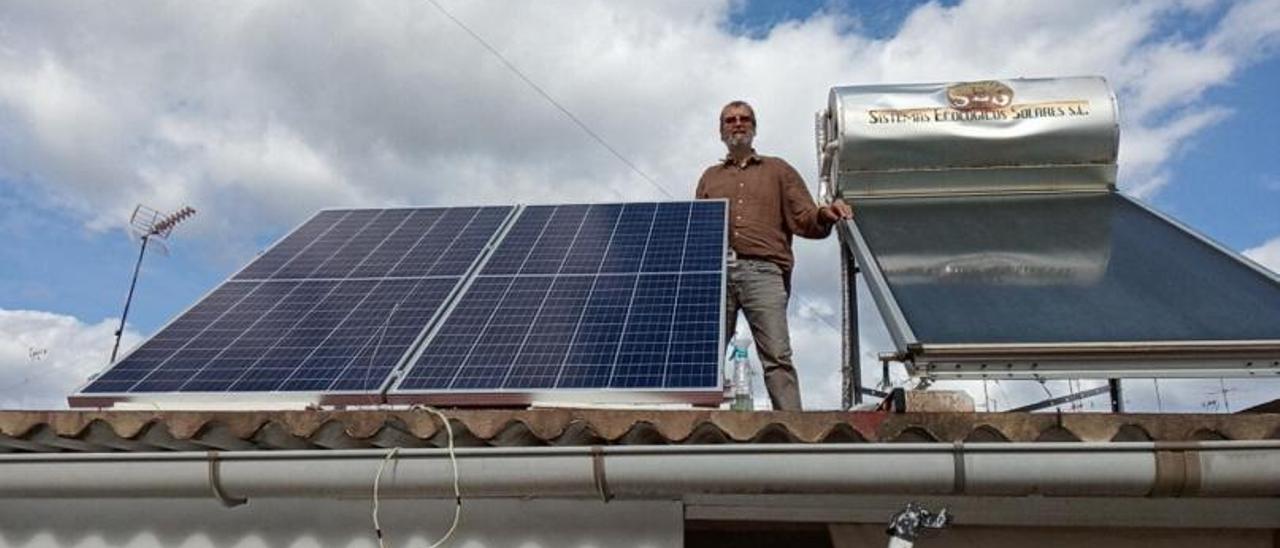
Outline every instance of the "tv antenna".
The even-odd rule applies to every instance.
[[[155,209],[139,204],[135,208],[130,220],[131,232],[141,240],[140,251],[135,265],[120,322],[115,334],[115,342],[110,356],[109,365],[115,363],[125,324],[145,253],[152,238],[157,238],[162,241],[166,239],[175,227],[197,212],[194,208],[187,206],[166,215]]]

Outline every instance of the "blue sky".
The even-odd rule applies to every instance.
[[[869,0],[831,0],[827,1],[809,0],[786,1],[780,0],[750,0],[735,4],[730,10],[726,27],[732,32],[755,38],[767,36],[770,30],[780,24],[801,22],[820,12],[840,15],[848,19],[849,30],[878,39],[889,38],[896,32],[904,20],[915,8],[926,2],[912,1],[888,2]],[[944,6],[956,5],[954,0],[937,3]]]
[[[0,313],[39,312],[75,325],[43,331],[43,323],[10,322],[11,353],[0,352],[0,389],[42,367],[24,354],[26,347],[62,344],[70,328],[95,334],[119,315],[138,244],[122,228],[134,203],[169,209],[192,204],[200,213],[172,235],[169,254],[148,253],[130,320],[132,335],[150,334],[319,207],[609,200],[660,197],[426,3],[391,3],[363,12],[342,4],[258,4],[247,1],[222,10],[206,6],[144,10],[131,19],[104,9],[73,10],[60,5],[6,4],[0,12],[0,223],[7,243],[0,250]],[[1229,247],[1279,267],[1280,223],[1280,164],[1274,145],[1280,114],[1273,97],[1280,86],[1280,28],[1255,14],[1280,12],[1275,0],[1252,2],[1084,3],[1072,10],[1028,1],[994,11],[990,2],[892,3],[846,1],[659,3],[631,6],[589,2],[522,5],[443,3],[544,88],[671,191],[689,193],[702,166],[721,151],[708,121],[727,98],[746,97],[762,112],[760,148],[791,160],[812,183],[811,116],[836,84],[1102,73],[1118,88],[1124,115],[1121,186]],[[797,285],[806,306],[792,305],[798,355],[823,364],[804,373],[817,401],[832,404],[830,354],[838,351],[838,337],[829,327],[839,310],[832,241],[801,244]],[[51,352],[60,370],[50,392],[97,369],[83,349]],[[988,42],[992,25],[1009,30],[997,45]],[[110,350],[110,328],[99,351]]]
[[[1256,246],[1280,232],[1280,205],[1280,155],[1276,155],[1277,129],[1280,125],[1280,110],[1276,106],[1274,90],[1280,85],[1280,58],[1272,56],[1253,67],[1228,86],[1210,91],[1207,98],[1211,102],[1229,105],[1233,112],[1227,119],[1202,131],[1173,159],[1170,170],[1174,177],[1167,189],[1150,200],[1154,205],[1234,249],[1241,250]],[[1263,206],[1256,209],[1249,204]]]

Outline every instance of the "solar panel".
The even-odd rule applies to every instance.
[[[653,394],[680,399],[720,400],[727,204],[722,201],[542,206],[526,206],[446,316],[429,336],[409,368],[389,393],[391,401],[431,401],[434,396],[468,394],[477,402],[526,401],[548,391],[568,392],[581,399],[585,390],[604,400],[619,394],[631,400]]]
[[[524,400],[541,391],[604,391],[620,398],[719,402],[721,378],[726,203],[722,201],[509,207],[326,210],[312,217],[72,396],[71,405],[101,405],[120,400],[244,396],[253,399],[317,400],[321,403],[381,402],[398,370],[410,364],[395,392],[402,401],[420,401],[455,393],[477,404],[476,393]]]
[[[856,202],[853,229],[860,263],[867,267],[869,283],[898,346],[934,374],[986,374],[1017,373],[1044,377],[1056,368],[1074,368],[1077,373],[1100,369],[1116,375],[1151,368],[1233,368],[1249,374],[1280,371],[1280,280],[1116,192],[1091,193],[862,199]]]
[[[194,394],[214,393],[359,395],[379,396],[394,369],[401,362],[498,233],[515,208],[495,207],[327,210],[317,214],[84,387],[71,403],[169,393]]]

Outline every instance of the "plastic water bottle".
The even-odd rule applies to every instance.
[[[745,336],[741,335],[733,339],[732,368],[732,394],[731,409],[741,411],[752,411],[753,407],[750,365],[748,358],[748,347],[751,340]]]

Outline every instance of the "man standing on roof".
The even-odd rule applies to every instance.
[[[744,312],[756,343],[772,405],[775,410],[801,410],[801,402],[796,371],[793,364],[787,317],[791,272],[794,261],[791,245],[793,235],[817,239],[828,237],[836,221],[852,218],[851,208],[840,199],[823,208],[816,205],[796,170],[780,158],[757,155],[752,146],[756,131],[756,119],[752,107],[744,101],[732,101],[720,113],[720,136],[727,148],[728,155],[704,172],[697,187],[696,198],[727,198],[729,202],[729,239],[736,256],[728,271],[726,334],[731,337],[734,333],[739,309]]]

